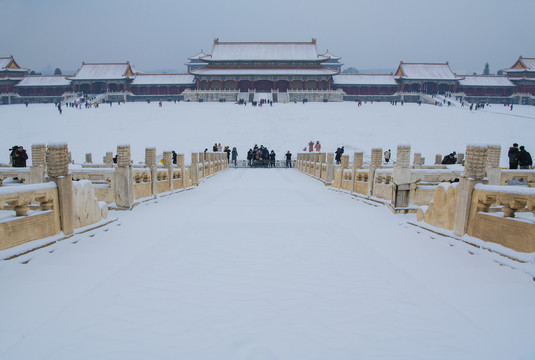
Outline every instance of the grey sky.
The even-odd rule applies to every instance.
[[[452,70],[460,74],[482,72],[485,62],[489,62],[492,72],[512,65],[519,56],[535,57],[535,32],[533,26],[535,0],[458,0],[440,1],[406,0],[393,1],[387,0],[270,0],[266,1],[248,0],[205,1],[140,0],[0,0],[1,23],[0,56],[13,55],[20,66],[39,71],[48,66],[65,70],[77,70],[83,62],[121,62],[127,60],[140,71],[167,69],[184,72],[186,59],[202,49],[210,53],[213,39],[217,37],[222,41],[308,41],[315,37],[320,52],[327,50],[341,57],[345,67],[353,66],[359,69],[382,68],[395,70],[401,60],[408,62],[449,62]]]

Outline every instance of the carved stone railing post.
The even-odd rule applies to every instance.
[[[487,147],[486,168],[486,172],[488,180],[488,185],[501,185],[501,171],[500,167],[501,145],[488,145]]]
[[[325,185],[329,185],[328,186],[332,185],[332,184],[334,177],[334,153],[327,153],[326,160],[327,158],[326,174]]]
[[[134,202],[133,169],[131,163],[131,150],[130,145],[119,145],[117,148],[117,166],[115,170],[115,202],[118,207],[130,208]]]
[[[74,217],[75,211],[74,206],[74,196],[72,178],[69,173],[68,162],[68,148],[67,144],[56,144],[52,145],[48,145],[47,151],[48,167],[48,175],[52,181],[56,183],[58,189],[59,211],[61,229],[65,235],[72,234],[74,229]]]
[[[435,163],[433,164],[437,165],[441,165],[442,161],[442,155],[440,154],[436,154],[435,157]]]
[[[373,148],[371,154],[371,166],[378,167],[382,165],[382,159],[383,153],[382,148]]]
[[[373,148],[371,154],[371,161],[368,172],[368,188],[367,193],[368,197],[373,195],[374,185],[374,181],[376,169],[382,165],[382,161],[383,153],[382,148]]]
[[[157,178],[156,155],[156,148],[150,147],[152,148],[146,148],[145,151],[145,165],[150,169],[151,173],[152,191],[152,195],[157,198],[157,183],[158,179]]]
[[[185,188],[186,186],[185,173],[186,175],[185,158],[184,154],[177,154],[176,157],[176,165],[180,170],[180,180],[181,178],[180,186],[181,188]],[[195,164],[195,168],[197,168],[197,164]],[[197,155],[198,154],[194,153],[193,154]],[[192,169],[193,167],[193,162],[192,164]],[[190,170],[190,174],[192,170]],[[192,158],[193,160],[193,155]]]
[[[103,160],[104,160],[105,167],[108,168],[113,167],[113,153],[111,152],[106,152],[106,154]]]
[[[464,160],[465,156],[465,154],[461,153],[460,152],[457,156],[457,164],[462,164]]]
[[[192,153],[191,156],[191,160],[190,175],[192,183],[194,186],[198,186],[199,184],[198,163],[197,165],[198,158],[201,154],[202,153],[196,154],[198,153]],[[204,165],[203,167],[203,173],[204,171]],[[202,159],[204,160],[204,156]]]
[[[397,148],[396,162],[393,173],[393,188],[392,205],[395,207],[407,207],[409,203],[411,175],[410,161],[411,149],[410,145],[398,145]]]
[[[423,164],[422,159],[421,153],[414,153],[413,166],[414,168],[418,168],[419,167]]]
[[[44,176],[46,164],[46,144],[36,144],[31,146],[32,160],[32,164],[30,167],[30,184],[44,183]]]
[[[164,151],[163,154],[163,160],[162,158],[164,168],[166,168],[168,172],[168,174],[169,190],[172,191],[173,189],[173,164],[172,159],[173,161],[173,156],[171,151]]]
[[[89,164],[92,163],[92,154],[90,153],[86,153],[85,156],[85,163]]]
[[[465,169],[458,186],[457,201],[457,205],[455,217],[454,234],[457,236],[463,236],[467,230],[473,191],[476,184],[481,182],[486,175],[487,150],[487,146],[471,145],[467,145],[466,152]]]

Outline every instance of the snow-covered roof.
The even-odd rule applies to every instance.
[[[358,74],[341,74],[333,76],[333,83],[337,85],[398,85],[393,75],[380,75]]]
[[[204,67],[194,70],[192,70],[191,73],[198,76],[205,75],[334,75],[338,73],[337,71],[323,67],[319,68],[303,69],[233,69],[223,68],[225,69],[217,68]]]
[[[200,52],[193,56],[187,58],[190,60],[197,60],[201,58],[202,57],[206,56],[208,55],[204,53],[202,49]]]
[[[338,60],[342,58],[340,57],[336,56],[330,53],[329,52],[328,48],[325,53],[320,55],[330,58],[332,60]]]
[[[405,79],[432,80],[456,80],[458,79],[454,73],[451,70],[448,63],[405,63],[401,62],[395,74],[397,77]]]
[[[131,84],[132,85],[185,85],[183,84],[190,85],[194,83],[194,76],[189,74],[150,74],[148,75],[137,75]]]
[[[501,87],[513,87],[515,86],[509,79],[504,76],[464,76],[464,78],[459,81],[459,86],[480,86]]]
[[[124,63],[84,63],[77,73],[70,79],[75,80],[106,80],[123,79],[133,77],[133,71],[128,62]]]
[[[29,69],[24,69],[19,66],[14,59],[13,56],[9,56],[11,57],[0,57],[0,71],[12,71],[14,72],[29,71]]]
[[[10,57],[0,57],[0,69],[3,69],[7,67],[10,63],[12,58]]]
[[[65,76],[61,75],[55,76],[26,76],[15,86],[20,87],[32,87],[37,86],[35,87],[46,86],[69,86],[71,82]]]
[[[285,61],[325,61],[329,58],[318,54],[315,39],[310,42],[220,42],[216,38],[212,50],[212,54],[200,58],[201,60],[216,61],[268,61],[272,60]]]
[[[535,58],[525,58],[521,56],[515,63],[511,68],[502,70],[505,72],[523,72],[527,71],[531,72],[535,72]]]

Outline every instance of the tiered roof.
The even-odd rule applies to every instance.
[[[147,75],[137,75],[131,84],[132,85],[190,85],[194,84],[194,76],[189,74],[153,74]]]
[[[134,77],[134,73],[129,63],[130,62],[122,63],[87,63],[83,62],[82,66],[74,76],[68,79],[75,80],[120,80],[129,79]]]
[[[14,56],[11,56],[7,57],[0,57],[0,73],[6,74],[10,75],[8,74],[18,75],[18,76],[27,74],[29,71],[29,69],[25,69],[20,67],[16,62],[13,57]]]
[[[395,75],[398,79],[417,80],[458,80],[458,77],[452,71],[449,66],[448,62],[444,63],[407,63],[401,62]]]
[[[465,87],[516,87],[510,80],[503,76],[497,76],[481,75],[479,76],[463,76],[463,78],[459,80],[459,85]]]
[[[514,74],[516,73],[524,73],[528,72],[531,73],[535,73],[535,58],[525,58],[521,56],[519,58],[512,67],[508,69],[506,69],[502,70],[508,74],[516,75]]]
[[[342,74],[333,76],[333,83],[336,85],[362,85],[385,86],[397,86],[398,84],[395,79],[393,75],[380,75],[358,74]]]
[[[328,60],[329,58],[318,54],[315,39],[310,42],[221,42],[215,38],[212,50],[212,54],[199,58],[207,62],[234,61],[302,61],[315,62]]]
[[[191,73],[198,76],[205,75],[242,75],[246,76],[251,75],[334,75],[338,73],[337,71],[323,67],[305,68],[234,68],[212,67],[207,66],[196,70],[192,70]]]
[[[62,75],[50,76],[38,76],[32,75],[30,76],[26,76],[15,86],[20,87],[61,87],[68,86],[72,83],[66,77]]]

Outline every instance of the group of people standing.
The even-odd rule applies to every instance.
[[[515,142],[512,147],[510,147],[508,152],[509,162],[509,169],[529,169],[533,166],[532,158],[529,152],[526,151],[524,146],[520,146]]]
[[[321,145],[319,141],[315,141],[317,142],[315,143],[312,141],[311,140],[308,144],[308,151],[310,152],[317,151],[315,152],[320,152],[321,150]],[[303,150],[303,151],[307,151],[307,150],[306,146]]]

